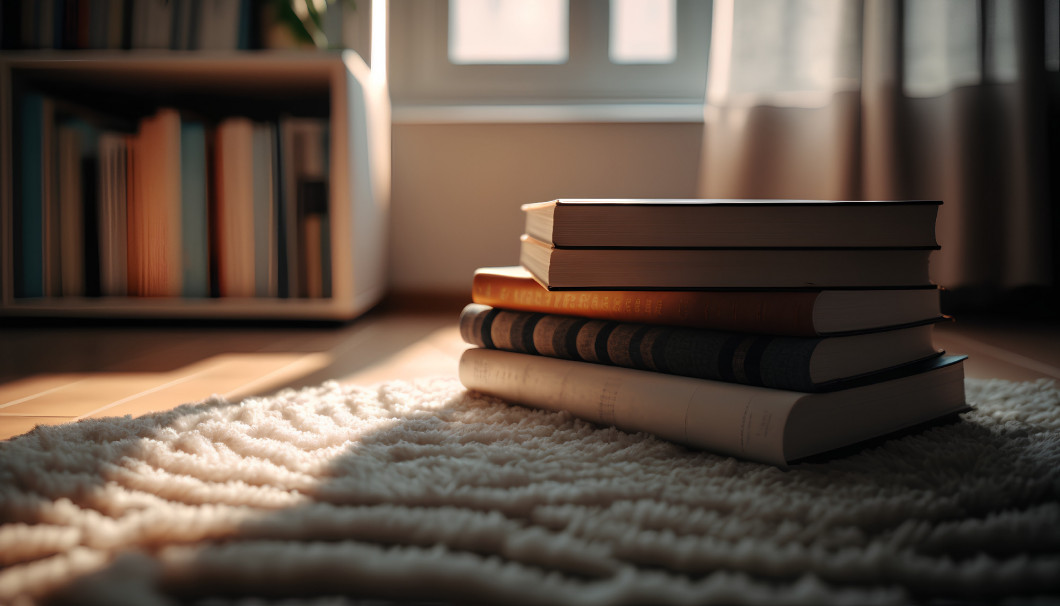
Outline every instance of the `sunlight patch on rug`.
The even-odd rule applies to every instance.
[[[279,602],[320,597],[330,604],[360,598],[520,604],[897,604],[934,599],[1060,598],[1060,391],[1053,382],[967,381],[968,400],[975,408],[958,422],[877,444],[843,457],[780,469],[704,452],[467,392],[453,377],[359,387],[334,383],[231,404],[218,398],[148,417],[95,419],[37,430],[0,445],[0,603],[138,604]]]

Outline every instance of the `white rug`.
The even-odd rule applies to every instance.
[[[466,393],[452,377],[363,388],[332,385],[232,404],[216,400],[138,419],[113,418],[35,430],[0,446],[0,604],[365,603],[407,600],[435,603],[566,604],[873,604],[1060,601],[1060,393],[1055,383],[968,382],[969,401],[978,408],[958,421],[838,458],[784,470],[689,450],[645,436],[593,426],[564,415],[535,411]]]

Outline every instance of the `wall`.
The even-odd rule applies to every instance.
[[[684,198],[696,196],[703,124],[691,123],[435,124],[399,123],[393,126],[391,220],[389,272],[391,289],[396,292],[463,293],[469,290],[472,272],[479,266],[518,264],[519,239],[523,225],[520,204],[564,197],[633,197]]]

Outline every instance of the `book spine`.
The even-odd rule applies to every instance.
[[[591,422],[614,426],[625,431],[650,433],[658,437],[694,447],[777,465],[784,465],[783,438],[786,421],[795,404],[805,394],[661,374],[473,347],[464,352],[459,363],[459,379],[469,389],[531,407],[569,413]]]
[[[206,144],[206,128],[202,122],[181,120],[180,131],[181,210],[182,296],[194,298],[206,298],[209,294],[208,248],[206,244],[208,235]]]
[[[810,375],[810,359],[822,338],[779,337],[677,327],[617,322],[548,314],[504,310],[472,303],[465,307],[460,318],[461,337],[467,342],[479,347],[625,367],[683,376],[806,392],[818,389]]]
[[[818,334],[813,321],[813,308],[819,293],[790,291],[760,292],[688,291],[548,291],[531,278],[477,272],[472,282],[472,302],[490,306],[515,310],[559,314],[618,321],[704,328],[737,332],[810,337]]]
[[[84,295],[84,245],[83,188],[81,166],[81,152],[82,142],[79,132],[66,124],[58,128],[59,158],[58,175],[59,243],[59,269],[62,295],[71,297]]]
[[[36,94],[25,94],[21,100],[20,139],[21,144],[19,198],[15,235],[17,239],[18,264],[14,293],[16,297],[41,297],[44,293],[44,192],[43,188],[44,170],[43,126],[44,98]]]

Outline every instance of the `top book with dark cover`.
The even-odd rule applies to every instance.
[[[898,201],[751,200],[707,199],[559,199],[523,205],[526,233],[541,242],[558,247],[714,248],[915,248],[938,249],[934,226],[941,201],[918,200]]]

